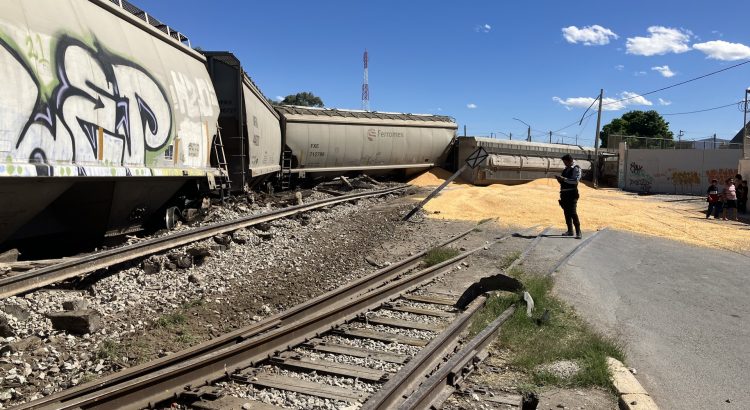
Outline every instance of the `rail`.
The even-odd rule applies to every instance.
[[[188,231],[153,239],[107,251],[102,252],[13,276],[0,280],[0,298],[5,298],[16,295],[71,278],[86,274],[118,264],[131,261],[221,234],[234,231],[243,228],[346,202],[391,194],[406,189],[406,185],[376,191],[352,194],[285,208],[271,212],[207,226]]]
[[[454,355],[434,373],[414,392],[403,402],[399,409],[413,409],[440,408],[442,403],[452,394],[455,389],[468,374],[467,370],[473,367],[475,359],[485,355],[486,350],[499,334],[501,327],[515,312],[515,306],[511,306],[474,338],[462,347],[461,351]]]
[[[209,384],[271,357],[276,353],[300,344],[339,325],[354,319],[363,312],[373,309],[440,276],[485,246],[462,253],[451,259],[407,276],[396,279],[395,270],[390,272],[389,277],[395,279],[384,283],[372,284],[364,291],[347,298],[330,294],[310,303],[303,309],[297,309],[297,314],[287,314],[285,321],[278,317],[268,319],[264,325],[254,325],[233,334],[234,344],[217,345],[218,349],[206,349],[200,346],[176,355],[174,359],[165,361],[159,366],[152,366],[148,369],[138,368],[95,381],[74,390],[65,391],[49,397],[22,405],[18,409],[89,409],[140,408],[154,406],[165,400],[173,398],[192,389]],[[403,270],[403,264],[397,264],[396,270]],[[508,235],[499,241],[512,237]],[[406,261],[414,261],[413,256]],[[321,304],[322,300],[327,301],[325,305]]]

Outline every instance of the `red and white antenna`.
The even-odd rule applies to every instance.
[[[362,88],[362,109],[366,111],[370,111],[369,83],[368,72],[368,54],[367,50],[365,50],[363,59],[364,63],[364,78]]]

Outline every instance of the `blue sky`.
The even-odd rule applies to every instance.
[[[547,131],[556,131],[577,121],[602,87],[606,98],[618,99],[660,88],[750,60],[750,36],[744,16],[750,15],[750,3],[733,1],[632,1],[628,2],[496,1],[439,2],[431,1],[330,1],[130,0],[159,19],[190,36],[193,45],[208,50],[227,50],[235,53],[264,93],[271,98],[309,90],[322,98],[328,107],[361,109],[362,55],[366,47],[370,55],[370,89],[372,110],[450,115],[473,136],[500,132],[523,136],[527,127],[512,117],[531,123],[534,140],[547,141]],[[750,82],[750,63],[689,84],[628,101],[631,105],[611,104],[603,116],[603,125],[630,109],[654,109],[663,114],[686,112],[725,105],[741,100]],[[742,112],[735,106],[699,114],[665,116],[676,136],[683,129],[686,139],[701,139],[713,134],[730,138],[742,127]],[[593,117],[582,126],[569,127],[552,136],[554,141],[573,142],[577,134],[581,144],[592,145],[597,117]]]

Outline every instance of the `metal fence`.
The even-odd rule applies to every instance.
[[[726,140],[716,138],[696,141],[688,140],[678,140],[663,138],[643,137],[619,135],[609,135],[607,141],[607,149],[616,149],[621,142],[626,142],[629,149],[704,149],[708,150],[719,149],[742,149],[742,143],[731,143]]]

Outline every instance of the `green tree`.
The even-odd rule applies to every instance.
[[[669,125],[659,113],[653,110],[647,111],[642,111],[636,110],[625,113],[621,118],[616,118],[602,128],[601,136],[601,147],[606,147],[611,135],[617,135],[631,137],[642,137],[640,138],[624,138],[630,148],[660,147],[669,147],[673,146],[673,132],[669,130]]]
[[[284,98],[279,104],[284,105],[295,105],[299,106],[320,107],[324,107],[324,103],[321,99],[310,92],[303,92],[293,95],[289,95]]]

